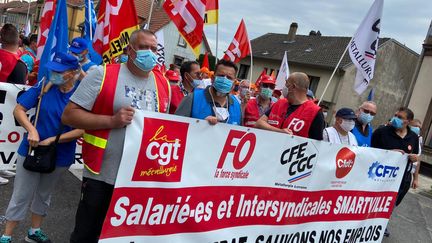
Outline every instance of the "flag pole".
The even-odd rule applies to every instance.
[[[29,1],[27,12],[26,19],[26,23],[25,23],[27,26],[29,19],[29,15],[31,3],[31,1]],[[31,30],[30,28],[30,32],[31,34]]]
[[[346,47],[333,72],[329,80],[326,85],[322,94],[319,100],[318,105],[320,105],[325,94],[335,74],[344,56],[345,55],[352,40],[352,38],[351,38]]]
[[[89,24],[90,38],[91,42],[93,37],[92,30],[93,32],[92,28],[92,24],[91,11],[91,0],[88,0],[88,16]]]
[[[151,0],[151,4],[150,9],[149,16],[147,20],[147,24],[145,25],[147,25],[147,29],[150,29],[150,22],[152,15],[153,8],[154,4],[154,0]]]
[[[251,43],[249,38],[248,36],[249,42],[250,53],[251,59],[250,75],[249,88],[250,91],[251,89],[251,85],[253,78],[252,79],[253,71],[253,55]]]
[[[215,56],[216,54],[215,58],[216,56],[215,61],[215,65],[217,64],[218,60],[218,31],[219,33],[218,29],[219,31],[218,25],[219,27],[218,21],[216,24],[216,45]]]

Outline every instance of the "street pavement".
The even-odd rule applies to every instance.
[[[431,191],[432,179],[421,175],[420,185],[422,187],[416,190],[412,190],[408,193],[399,207],[395,209],[388,227],[390,231],[391,235],[383,240],[384,243],[412,243],[416,242],[423,243],[432,243],[432,193],[428,195],[426,193]],[[80,176],[80,171],[74,171],[74,174],[67,172],[59,182],[53,195],[50,209],[47,216],[44,221],[42,229],[46,232],[53,242],[57,242],[64,243],[68,242],[70,234],[73,229],[74,223],[74,218],[80,195],[80,181],[75,175]],[[0,186],[0,218],[5,213],[13,188],[13,182],[8,184]],[[25,242],[24,239],[26,232],[30,225],[30,217],[27,217],[25,221],[20,223],[13,236],[14,242]],[[0,219],[0,232],[2,233],[4,229],[4,220]]]

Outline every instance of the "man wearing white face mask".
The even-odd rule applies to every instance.
[[[212,125],[222,122],[230,124],[239,125],[241,124],[241,109],[238,100],[232,95],[230,93],[233,87],[234,82],[237,70],[237,67],[232,61],[220,60],[216,66],[215,75],[213,78],[213,83],[205,89],[196,89],[194,92],[183,99],[175,113],[177,115],[207,120]]]
[[[377,107],[375,103],[371,101],[365,101],[359,108],[356,114],[357,115],[356,124],[352,131],[351,132],[353,133],[357,140],[359,146],[370,147],[373,130],[372,126],[370,124],[376,114],[377,110]]]
[[[323,136],[323,141],[325,141],[333,143],[350,145],[357,146],[357,141],[354,135],[350,132],[353,128],[355,124],[356,115],[352,109],[348,108],[342,108],[337,111],[336,116],[336,121],[333,127],[329,127],[324,129]]]
[[[249,127],[254,127],[257,120],[263,115],[270,110],[273,103],[271,99],[275,86],[276,81],[272,77],[268,75],[263,75],[260,82],[259,87],[259,95],[254,99],[250,99],[247,104],[245,108],[244,113],[243,125]]]
[[[85,77],[72,97],[63,114],[62,119],[64,123],[78,128],[85,129],[82,154],[86,169],[83,171],[82,196],[77,210],[75,226],[70,242],[97,242],[111,198],[121,159],[124,143],[126,126],[131,124],[135,109],[164,113],[168,112],[170,97],[169,83],[156,66],[157,39],[153,32],[146,30],[136,30],[131,34],[128,49],[129,57],[126,64],[108,64],[104,67],[100,66],[93,70]]]

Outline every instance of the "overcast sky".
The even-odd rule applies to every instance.
[[[374,0],[303,0],[299,1],[289,0],[219,0],[219,48],[218,56],[222,56],[232,39],[242,18],[244,17],[250,40],[270,32],[275,33],[288,33],[289,27],[292,22],[298,22],[297,34],[308,35],[311,30],[320,30],[323,36],[352,36],[372,4]],[[432,0],[385,0],[381,28],[380,37],[389,37],[395,39],[418,53],[422,51],[422,45],[432,19]],[[215,53],[216,34],[215,25],[206,25],[205,31],[214,55]]]

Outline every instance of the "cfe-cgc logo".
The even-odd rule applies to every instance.
[[[346,181],[340,180],[341,179],[348,175],[354,166],[356,154],[348,148],[344,147],[344,148],[340,149],[338,153],[336,154],[335,165],[336,165],[335,176],[338,180],[331,181],[331,186],[341,188],[345,183],[346,185]]]
[[[142,138],[141,145],[135,169],[132,177],[132,181],[147,181],[170,182],[180,182],[187,135],[189,124],[187,123],[166,120],[154,118],[144,118],[144,127],[145,127]]]
[[[317,157],[318,152],[314,146],[308,146],[309,142],[305,142],[301,144],[296,145],[285,150],[281,155],[280,159],[280,163],[287,169],[288,177],[287,183],[292,183],[297,182],[306,178],[310,176],[313,168],[316,163]],[[301,184],[297,183],[296,188],[302,188]],[[308,188],[307,187],[305,182],[304,189]]]
[[[253,154],[255,148],[256,142],[256,137],[254,133],[249,133],[242,131],[234,130],[230,130],[226,141],[220,156],[214,176],[215,178],[228,179],[247,179],[249,175],[248,171],[244,169],[250,160]],[[227,159],[230,162],[226,163]]]
[[[386,165],[380,162],[376,161],[369,166],[368,177],[368,178],[376,181],[385,182],[389,182],[394,181],[398,174],[400,168],[398,166],[394,166]]]

